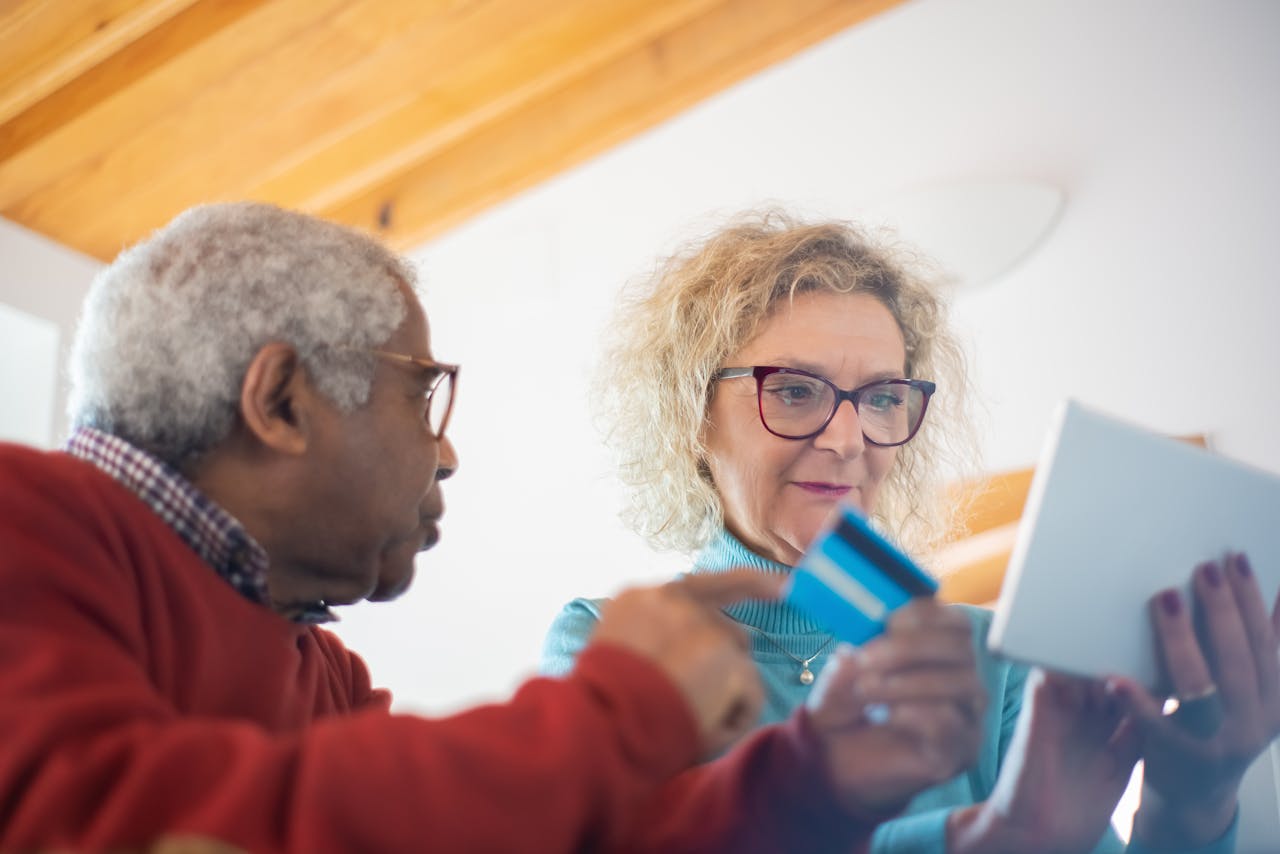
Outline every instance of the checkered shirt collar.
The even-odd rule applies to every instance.
[[[268,555],[237,520],[171,467],[121,438],[87,427],[79,427],[67,441],[63,449],[72,456],[90,463],[134,493],[174,531],[197,555],[242,595],[254,602],[270,608],[267,586]],[[295,622],[315,624],[333,621],[337,618],[322,601],[306,607],[291,617]]]

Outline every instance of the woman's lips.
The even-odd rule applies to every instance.
[[[837,499],[844,497],[852,490],[853,486],[824,482],[794,482],[795,485],[809,493],[820,496]]]

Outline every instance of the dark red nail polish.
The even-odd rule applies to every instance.
[[[1181,611],[1182,604],[1180,595],[1178,591],[1173,589],[1169,589],[1160,594],[1160,604],[1167,616],[1176,617]]]
[[[1253,573],[1246,556],[1242,553],[1237,555],[1235,564],[1238,574],[1244,578],[1250,578]]]
[[[1211,562],[1202,565],[1202,572],[1205,579],[1211,588],[1218,588],[1222,582],[1222,576],[1221,571],[1216,563]]]

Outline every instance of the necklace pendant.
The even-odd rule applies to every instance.
[[[799,679],[800,683],[807,686],[813,683],[815,677],[813,673],[806,664],[799,674]]]

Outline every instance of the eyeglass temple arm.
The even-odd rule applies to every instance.
[[[718,372],[717,379],[725,379],[754,376],[755,367],[742,367],[740,368],[726,368]]]

